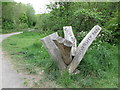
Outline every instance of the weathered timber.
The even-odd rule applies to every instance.
[[[72,59],[71,53],[70,55],[71,49],[73,44],[69,41],[61,37],[59,37],[57,38],[54,40],[53,40],[58,47],[61,53],[62,57],[63,60],[66,65],[69,65],[71,63]]]
[[[64,33],[64,37],[67,41],[68,40],[73,43],[73,45],[71,51],[71,55],[74,56],[75,56],[77,45],[77,41],[73,33],[72,28],[71,26],[66,26],[64,27],[63,28]]]
[[[83,57],[88,48],[96,37],[98,35],[102,28],[99,26],[97,25],[93,27],[91,31],[87,34],[83,40],[82,40],[77,49],[76,54],[70,65],[68,66],[69,68],[69,73],[75,72],[73,71],[76,69]]]
[[[50,35],[43,38],[41,40],[44,46],[52,57],[53,59],[57,64],[59,68],[59,69],[64,70],[66,68],[66,64],[63,62],[60,51],[59,50],[55,43],[54,44],[53,39],[58,37],[57,31],[56,33],[50,34]]]

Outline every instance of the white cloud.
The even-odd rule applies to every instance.
[[[46,5],[49,4],[50,4],[50,0],[13,0],[17,2],[21,2],[25,4],[26,4],[30,3],[33,7],[35,10],[36,14],[41,13],[47,13],[46,9]]]

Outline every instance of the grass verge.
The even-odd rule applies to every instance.
[[[98,45],[100,46],[94,46],[94,44],[91,46],[85,55],[81,63],[78,68],[81,72],[79,74],[75,75],[68,75],[70,74],[66,71],[65,71],[62,73],[60,73],[56,65],[50,57],[50,56],[43,46],[41,42],[40,43],[40,39],[49,34],[51,33],[49,32],[45,32],[41,33],[35,32],[25,32],[22,34],[13,36],[5,40],[2,45],[3,46],[3,50],[7,51],[10,56],[11,56],[13,64],[14,62],[15,64],[15,66],[19,72],[23,71],[29,73],[27,74],[34,75],[36,78],[37,76],[37,81],[33,81],[33,83],[31,87],[43,87],[43,86],[48,88],[51,87],[55,87],[74,88],[114,88],[118,87],[118,72],[117,74],[118,68],[117,54],[117,50],[116,46],[113,46],[107,43],[102,43]],[[57,83],[58,84],[54,84],[50,81]],[[48,85],[49,86],[46,86],[48,83],[52,83]],[[43,77],[45,78],[43,79],[39,79]],[[25,84],[29,84],[25,81]],[[59,84],[58,85],[58,86],[55,85]]]

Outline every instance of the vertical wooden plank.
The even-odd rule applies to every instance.
[[[74,56],[75,56],[77,45],[77,41],[73,33],[72,28],[71,26],[67,26],[63,27],[64,34],[64,38],[67,40],[71,41],[73,44],[71,51],[71,55]]]
[[[61,54],[58,48],[53,41],[53,39],[58,37],[57,31],[56,33],[50,34],[50,35],[43,38],[41,40],[44,46],[52,57],[54,61],[58,64],[59,69],[63,70],[67,67],[66,66],[62,59]]]
[[[99,33],[100,32],[102,28],[99,26],[97,25],[93,27],[91,31],[87,34],[83,40],[82,40],[77,49],[76,54],[73,60],[69,66],[69,73],[72,73],[77,67],[82,59],[88,48],[92,43],[93,41]]]

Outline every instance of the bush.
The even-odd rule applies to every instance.
[[[76,36],[77,41],[78,45],[88,33],[88,31],[80,31],[82,32],[78,32]]]
[[[120,29],[118,26],[119,25],[118,18],[118,12],[116,12],[115,11],[114,16],[112,19],[111,17],[109,21],[105,23],[105,27],[110,33],[111,31],[111,34],[112,38],[110,43],[114,44],[112,43],[118,43],[118,39],[120,35],[119,29]]]
[[[23,29],[28,28],[28,25],[25,23],[20,23],[18,27],[18,28]]]
[[[91,46],[85,55],[78,68],[81,70],[84,75],[91,75],[93,74],[97,76],[102,74],[100,73],[104,71],[111,71],[109,72],[113,71],[111,72],[117,72],[117,66],[118,68],[117,62],[118,64],[117,59],[117,48],[114,46],[112,46],[107,43],[100,43],[102,44],[98,44],[97,46]]]
[[[105,42],[112,43],[113,42],[113,38],[115,38],[111,35],[112,33],[112,31],[110,31],[104,28],[102,28],[101,32],[100,32],[95,40],[95,43],[98,44],[99,44],[100,40],[101,42]],[[78,43],[78,45],[89,32],[87,31],[80,31],[82,32],[77,32],[76,36]],[[94,44],[94,43],[93,42],[93,44]]]
[[[2,23],[2,29],[11,29],[15,28],[15,24],[14,23],[10,21],[5,21],[7,22]]]

